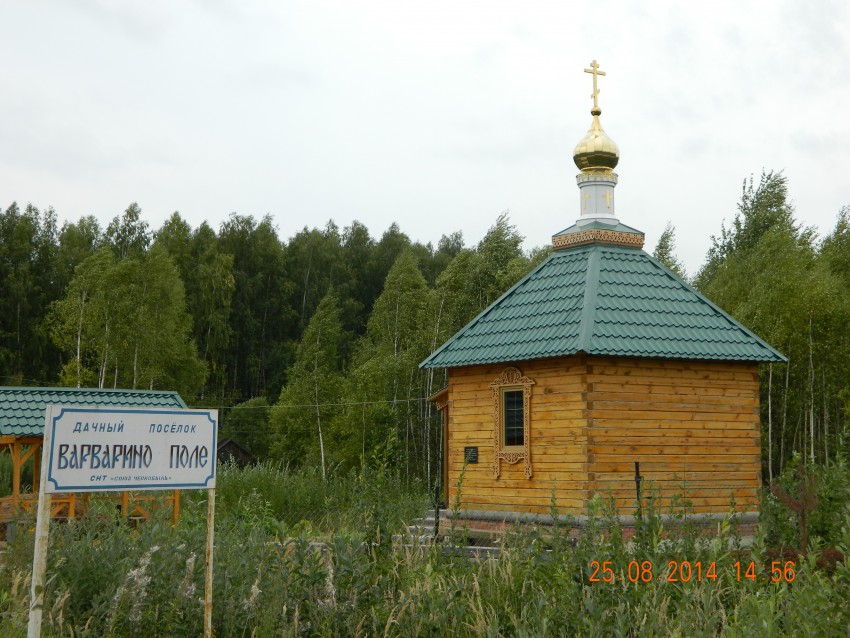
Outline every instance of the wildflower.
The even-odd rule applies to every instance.
[[[259,574],[258,577],[252,585],[250,594],[249,598],[245,601],[244,606],[247,611],[251,611],[255,606],[257,602],[259,595],[261,591],[258,585],[259,583]]]
[[[184,576],[179,586],[178,591],[179,595],[188,599],[194,596],[196,588],[193,577],[196,558],[196,554],[192,552],[187,559]]]
[[[250,594],[243,604],[245,611],[251,612],[256,605],[258,599],[261,592],[259,585],[262,569],[262,564],[260,564],[256,578],[251,588]]]
[[[153,553],[159,550],[159,546],[153,545],[142,556],[137,567],[129,571],[113,596],[111,608],[110,628],[112,628],[120,604],[126,594],[134,601],[129,616],[130,623],[138,623],[141,619],[142,607],[145,597],[146,590],[151,580],[147,572]]]

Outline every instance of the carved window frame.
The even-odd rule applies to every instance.
[[[494,448],[493,469],[494,478],[498,478],[500,474],[501,460],[512,465],[524,460],[524,471],[526,478],[532,478],[532,468],[530,448],[530,425],[531,389],[535,382],[521,373],[519,369],[512,367],[507,367],[502,372],[490,385],[493,393],[494,411],[493,444]],[[523,394],[523,446],[503,446],[503,440],[505,424],[504,419],[504,397],[505,391],[522,390]]]

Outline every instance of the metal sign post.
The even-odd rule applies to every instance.
[[[133,409],[67,406],[47,406],[43,444],[32,580],[28,638],[39,638],[41,626],[52,493],[110,491],[184,489],[208,489],[208,500],[204,637],[211,638],[213,539],[218,415],[216,410]]]

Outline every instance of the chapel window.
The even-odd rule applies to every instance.
[[[493,448],[493,470],[495,479],[499,477],[502,461],[513,465],[523,460],[525,477],[531,478],[532,474],[530,442],[530,412],[531,388],[535,382],[522,374],[516,367],[507,367],[490,385],[493,391],[494,403]]]
[[[502,390],[503,406],[504,447],[523,446],[524,423],[523,406],[523,395],[524,393],[522,389],[506,389]]]

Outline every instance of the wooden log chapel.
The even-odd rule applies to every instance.
[[[598,493],[613,494],[620,514],[633,514],[636,506],[636,466],[644,485],[657,493],[659,508],[669,508],[678,496],[692,504],[688,511],[711,521],[729,512],[732,503],[752,521],[758,516],[761,469],[758,365],[786,358],[644,251],[644,234],[619,222],[614,208],[619,150],[600,126],[597,79],[602,73],[595,60],[586,72],[593,74],[592,127],[575,148],[580,215],[574,224],[553,236],[551,255],[420,364],[423,368],[447,368],[448,385],[431,398],[443,415],[444,438],[443,484],[445,502],[454,504],[462,471],[461,509],[468,518],[511,520],[511,516],[549,514],[554,498],[559,513],[584,514],[588,500]]]

